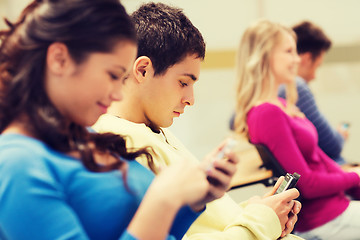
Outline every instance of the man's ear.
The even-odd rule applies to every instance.
[[[47,68],[52,74],[60,76],[61,75],[65,72],[72,62],[72,59],[70,55],[67,47],[65,44],[58,42],[54,42],[48,47],[47,54],[46,58]]]
[[[140,83],[144,81],[147,77],[152,76],[154,72],[151,59],[149,57],[145,56],[141,56],[136,59],[134,64],[133,67],[133,73],[135,77],[136,80]]]
[[[312,53],[308,52],[304,52],[306,53],[299,54],[300,60],[301,58],[300,63],[301,65],[305,65],[305,66],[309,65],[313,62],[313,58]]]

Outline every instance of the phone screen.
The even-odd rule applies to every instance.
[[[280,193],[288,189],[289,188],[294,188],[297,182],[300,177],[301,176],[297,173],[294,173],[293,175],[289,173],[288,172],[285,176],[283,181],[275,193],[276,194]]]
[[[288,173],[287,173],[284,179],[279,187],[276,192],[276,194],[280,193],[286,190],[290,184],[291,180],[292,180],[292,176]]]

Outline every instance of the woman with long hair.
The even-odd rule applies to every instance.
[[[360,197],[360,185],[359,169],[353,169],[349,172],[345,172],[324,153],[318,146],[316,129],[295,106],[297,97],[296,93],[295,82],[299,60],[296,49],[296,36],[292,30],[279,24],[264,20],[260,20],[247,28],[242,38],[238,49],[237,62],[237,76],[238,80],[237,97],[237,104],[235,122],[235,131],[246,137],[253,143],[265,145],[273,154],[285,171],[292,173],[296,172],[302,175],[297,185],[301,195],[303,209],[299,214],[296,230],[297,234],[306,239],[358,239],[360,234],[360,223],[357,219],[360,214],[360,201],[351,201],[345,194],[350,194],[355,200]],[[278,88],[282,84],[286,84],[287,94],[286,100],[277,97]]]

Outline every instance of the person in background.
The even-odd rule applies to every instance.
[[[321,149],[332,159],[339,164],[344,164],[345,161],[341,154],[344,145],[344,141],[348,138],[348,129],[340,124],[337,129],[333,128],[325,117],[320,111],[317,105],[313,94],[308,85],[316,76],[316,72],[322,63],[325,55],[331,46],[331,41],[321,28],[313,23],[308,21],[303,21],[292,27],[297,36],[297,49],[300,59],[296,81],[296,86],[298,95],[298,99],[296,105],[313,124],[317,130],[319,139],[318,143]],[[284,86],[281,86],[278,93],[280,97],[285,98],[286,92]]]
[[[360,196],[360,168],[354,168],[346,172],[322,151],[318,145],[316,128],[295,105],[296,101],[296,93],[295,78],[300,61],[296,47],[296,35],[293,30],[282,25],[266,20],[260,20],[248,27],[243,34],[238,50],[237,61],[237,76],[238,80],[235,125],[235,132],[249,139],[252,143],[265,145],[272,153],[286,172],[292,173],[296,172],[301,175],[296,187],[300,190],[302,207],[294,233],[306,239],[358,239],[360,234],[360,223],[357,219],[360,215],[360,204],[358,200]],[[286,100],[278,97],[278,87],[285,83],[287,92]],[[349,200],[347,194],[351,196],[355,200]]]
[[[206,171],[200,164],[182,163],[163,169],[154,180],[153,173],[134,160],[138,157],[144,157],[151,161],[150,148],[127,149],[125,140],[121,135],[89,133],[87,127],[93,125],[113,101],[122,100],[121,88],[128,75],[136,56],[137,42],[133,24],[122,5],[116,0],[45,0],[31,2],[23,11],[17,22],[13,23],[7,21],[8,29],[0,31],[0,217],[0,239],[34,239],[38,240],[61,239],[160,239],[180,239],[192,223],[203,211],[211,193]],[[230,182],[232,164],[217,164],[218,171],[230,172],[229,176],[218,176],[212,167],[212,178],[225,186]],[[214,200],[218,195],[211,195]]]
[[[131,16],[135,23],[139,44],[138,55],[129,78],[125,81],[123,89],[124,99],[117,104],[113,104],[108,114],[103,115],[93,127],[98,132],[113,132],[128,136],[127,147],[138,147],[151,146],[154,151],[153,156],[154,163],[149,163],[144,157],[137,160],[149,167],[156,173],[159,168],[173,165],[188,159],[197,164],[198,159],[193,155],[186,148],[167,128],[173,124],[173,119],[184,113],[185,108],[194,104],[194,85],[198,81],[200,73],[200,66],[205,54],[205,45],[202,35],[180,9],[159,3],[148,3],[139,7]],[[298,198],[298,191],[293,189],[277,195],[273,196],[277,186],[264,198],[242,203],[241,207],[227,195],[207,205],[205,212],[193,224],[186,234],[186,239],[208,240],[213,239],[277,239],[281,236],[286,236],[286,239],[294,239],[298,237],[289,234],[292,230],[297,219],[297,214],[300,210],[301,204],[293,199]],[[225,159],[219,159],[212,163],[216,168],[224,161],[233,161],[235,156],[231,151],[225,154]],[[227,186],[211,181],[211,187],[215,192],[226,189]],[[223,149],[224,143],[217,148]],[[212,171],[207,174],[212,178]],[[224,177],[229,173],[224,172]]]

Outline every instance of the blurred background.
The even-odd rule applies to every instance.
[[[256,19],[265,18],[291,26],[303,20],[309,20],[323,28],[325,32],[333,41],[333,45],[325,58],[324,64],[319,68],[316,78],[310,85],[320,108],[333,126],[337,126],[342,121],[350,122],[350,135],[343,152],[343,156],[350,161],[360,162],[360,151],[356,150],[360,142],[360,18],[359,12],[360,6],[360,0],[303,0],[299,1],[277,0],[224,0],[220,1],[206,0],[162,0],[162,2],[182,8],[193,23],[202,33],[207,44],[207,55],[202,67],[200,79],[195,86],[195,105],[185,110],[185,114],[175,121],[171,129],[200,160],[208,152],[229,134],[229,120],[233,112],[235,104],[235,80],[234,61],[236,49],[241,36],[245,28]],[[0,16],[14,20],[21,10],[29,1],[26,0],[0,0]],[[144,1],[134,0],[122,0],[129,14],[133,11]],[[0,27],[4,27],[3,20]]]

